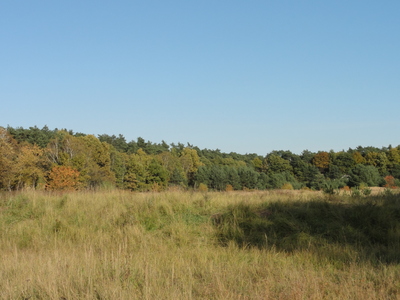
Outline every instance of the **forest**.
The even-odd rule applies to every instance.
[[[303,189],[332,191],[338,189],[361,189],[374,186],[383,186],[389,188],[395,188],[400,185],[400,146],[378,148],[369,146],[335,152],[331,150],[315,152],[305,150],[299,155],[287,150],[272,151],[264,156],[253,154],[224,153],[219,150],[201,149],[190,144],[168,144],[164,141],[155,143],[140,138],[127,142],[123,135],[111,135],[103,134],[95,136],[64,129],[50,129],[46,126],[40,129],[36,126],[26,128],[0,127],[0,189],[8,191],[28,189],[43,190],[60,190],[69,191],[112,187],[134,191],[160,191],[172,187],[187,189],[223,191],[241,190],[290,189]]]

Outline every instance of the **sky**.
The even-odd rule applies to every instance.
[[[122,134],[128,142],[141,137],[154,143],[189,143],[200,148],[217,149],[226,152],[266,154],[274,150],[288,150],[300,154],[303,150],[318,151],[339,151],[360,146],[396,146],[400,144],[400,1],[337,0],[333,1],[264,0],[138,1],[132,0],[108,1],[98,0],[42,1],[1,0],[0,8],[0,126],[65,128],[88,134]]]

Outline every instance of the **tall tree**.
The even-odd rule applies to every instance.
[[[44,189],[45,181],[45,174],[46,164],[43,155],[43,149],[39,148],[39,146],[26,143],[20,147],[18,155],[15,162],[15,172],[17,184],[17,190],[26,187],[35,188],[39,188]]]
[[[195,149],[191,149],[187,147],[182,150],[182,151],[179,159],[183,170],[189,183],[193,185],[194,175],[199,167],[203,165],[203,163],[201,162],[197,152]]]

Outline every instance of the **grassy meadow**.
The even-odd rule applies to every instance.
[[[31,191],[0,194],[0,299],[265,299],[400,299],[400,196],[388,191],[367,196],[329,195],[307,191],[217,192],[172,191],[156,193],[134,193],[116,190],[91,192],[79,192],[64,194]]]

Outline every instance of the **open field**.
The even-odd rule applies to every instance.
[[[400,299],[400,198],[396,193],[375,194],[368,197],[330,196],[308,191],[214,192],[205,193],[176,191],[157,193],[134,193],[113,190],[109,191],[62,194],[38,192],[4,193],[0,195],[0,299]]]

